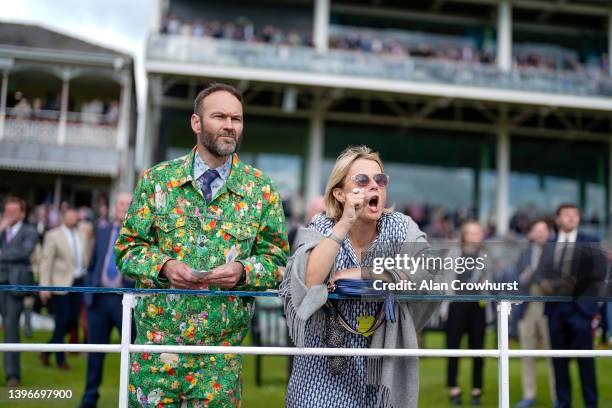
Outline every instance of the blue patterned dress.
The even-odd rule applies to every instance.
[[[348,357],[348,368],[343,374],[333,375],[328,372],[326,356],[295,356],[293,368],[287,391],[286,408],[372,408],[376,405],[378,386],[366,385],[366,357],[358,356]],[[383,214],[378,222],[378,234],[374,243],[404,242],[409,219],[401,213],[394,212],[387,214]],[[340,311],[352,327],[357,327],[357,316],[375,316],[380,304],[376,302],[364,302],[357,300],[338,300],[337,304]],[[346,237],[335,260],[335,270],[359,268],[360,262],[348,237]],[[306,348],[327,347],[321,334],[312,326],[312,319],[306,322],[304,344]],[[324,234],[335,225],[335,221],[320,214],[314,217],[308,227],[320,233]],[[345,342],[344,347],[355,348],[369,348],[369,338],[347,332],[344,337]]]

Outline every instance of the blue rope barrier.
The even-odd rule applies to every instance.
[[[263,297],[282,297],[277,290],[257,291],[217,290],[156,289],[142,288],[114,288],[92,287],[70,287],[23,285],[0,285],[0,292],[38,292],[43,291],[60,292],[102,293],[123,294],[127,293],[138,295],[170,294],[212,296]],[[516,302],[572,302],[576,301],[603,302],[612,302],[612,297],[597,296],[599,297],[588,296],[577,298],[570,296],[542,296],[495,294],[463,295],[398,294],[394,294],[395,301],[431,301],[476,302],[480,301],[495,302],[503,301]],[[385,293],[381,291],[381,295],[370,295],[358,297],[363,299],[385,301]],[[328,296],[332,299],[357,299],[353,296],[347,296],[332,293]]]

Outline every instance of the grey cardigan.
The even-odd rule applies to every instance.
[[[323,284],[307,287],[305,283],[306,267],[310,251],[324,238],[319,232],[302,227],[298,233],[296,251],[288,262],[284,280],[281,285],[281,292],[285,298],[285,312],[290,335],[297,347],[304,347],[304,334],[306,321],[311,319],[316,330],[323,331],[324,312],[321,308],[326,304],[328,297],[327,285]],[[418,357],[368,357],[366,383],[379,386],[377,406],[388,408],[397,408],[401,407],[416,408],[418,404],[419,376]],[[438,306],[439,302],[395,302],[395,312],[396,318],[394,322],[388,321],[382,324],[372,336],[370,347],[395,349],[406,348],[418,348],[417,332],[422,329]],[[401,244],[400,254],[407,253],[411,256],[415,256],[415,242],[421,248],[427,246],[425,235],[411,219],[406,217],[408,222],[405,243]],[[425,279],[437,280],[436,276],[428,271],[423,270],[407,277],[400,272],[401,277],[416,281]],[[332,270],[330,274],[330,280],[336,271]]]

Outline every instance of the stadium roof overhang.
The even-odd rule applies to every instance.
[[[249,81],[265,82],[269,83],[353,90],[369,93],[389,93],[406,94],[490,102],[496,103],[538,106],[612,112],[612,98],[593,97],[512,90],[448,84],[426,83],[411,81],[398,81],[383,79],[356,77],[345,75],[337,75],[248,68],[183,63],[149,60],[147,64],[147,73],[152,74],[172,75],[190,77],[202,77]]]

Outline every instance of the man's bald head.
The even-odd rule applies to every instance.
[[[324,209],[324,197],[322,196],[317,196],[313,198],[312,198],[308,204],[306,218],[306,223],[308,224],[316,214],[320,213],[325,210]]]
[[[132,201],[133,197],[131,193],[127,192],[122,192],[117,195],[115,203],[114,214],[114,218],[116,223],[122,223],[128,211]]]

